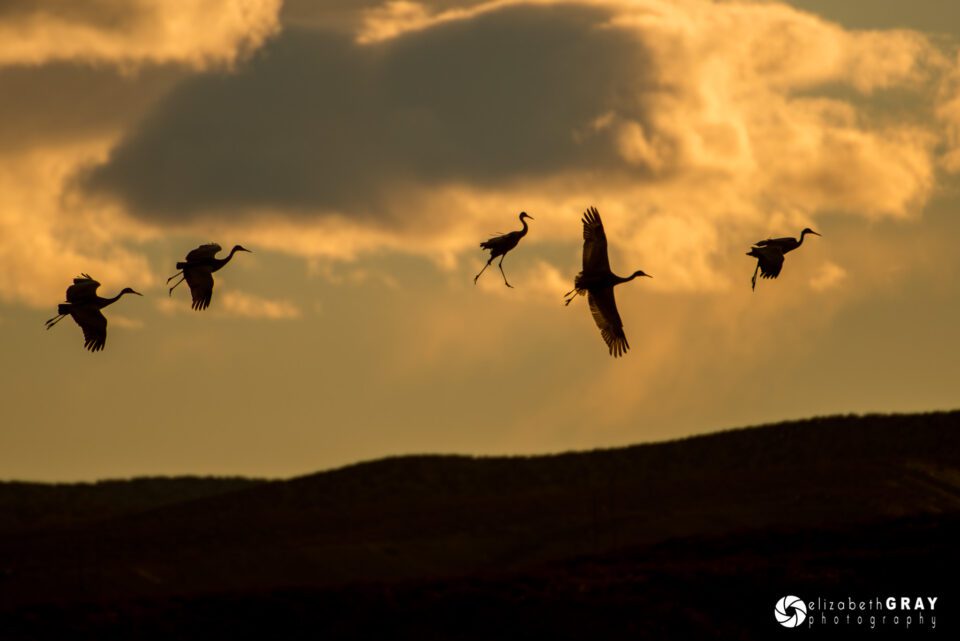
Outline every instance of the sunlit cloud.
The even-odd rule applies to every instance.
[[[301,318],[302,314],[298,306],[288,301],[282,300],[273,300],[233,290],[224,293],[219,297],[224,311],[228,314],[248,318],[274,320],[288,320]]]
[[[69,0],[43,0],[39,2],[15,3],[0,16],[0,65],[38,65],[55,61],[74,61],[115,64],[132,67],[142,64],[178,63],[197,68],[233,63],[241,56],[257,48],[279,29],[278,14],[282,0],[179,0],[175,2],[160,0],[97,0],[90,2],[73,2]]]
[[[424,5],[417,2],[412,2],[405,0],[391,0],[379,6],[364,11],[362,31],[357,35],[357,41],[361,43],[374,42],[394,37],[402,33],[426,27],[433,22],[433,17]]]
[[[108,209],[89,209],[69,198],[64,191],[65,180],[77,164],[87,161],[103,152],[103,144],[89,144],[42,150],[0,161],[0,237],[5,239],[0,245],[0,300],[35,307],[51,307],[64,300],[64,293],[72,278],[80,273],[88,273],[102,283],[101,296],[128,286],[139,289],[151,286],[155,278],[144,255],[130,244],[152,237],[148,226],[130,221],[122,213]]]
[[[135,330],[142,329],[145,324],[142,320],[131,318],[115,313],[111,312],[109,319],[109,322],[112,326]]]
[[[273,320],[294,320],[303,317],[303,312],[299,306],[287,300],[266,298],[233,289],[220,292],[215,291],[210,310],[202,313],[213,316],[231,316],[250,319]],[[178,298],[175,291],[172,297],[164,296],[155,300],[154,304],[157,310],[166,316],[177,315],[197,315],[197,311],[191,309],[188,298]]]
[[[816,291],[823,291],[837,287],[847,278],[847,272],[840,266],[831,262],[824,263],[817,273],[810,279],[810,288]]]

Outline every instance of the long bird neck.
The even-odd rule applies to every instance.
[[[614,274],[614,278],[615,284],[620,284],[632,281],[634,279],[638,276],[634,273],[627,277],[622,277]]]
[[[100,308],[102,308],[112,304],[119,300],[122,296],[129,292],[122,291],[112,298],[100,298]]]
[[[221,268],[227,264],[238,250],[235,246],[226,257],[221,259],[214,259],[215,264],[217,269]]]
[[[520,220],[522,224],[522,228],[520,231],[520,235],[523,236],[527,234],[528,230],[528,225],[525,218],[521,218]]]
[[[805,235],[810,232],[808,232],[806,230],[802,231],[796,246],[799,247],[803,242]]]

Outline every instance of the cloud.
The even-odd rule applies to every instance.
[[[614,100],[624,78],[643,74],[643,59],[637,59],[637,42],[627,34],[601,33],[591,27],[601,21],[595,10],[582,7],[535,8],[521,6],[374,44],[361,46],[351,38],[323,33],[288,30],[235,75],[206,74],[184,83],[87,180],[92,189],[121,197],[136,214],[180,222],[202,213],[278,208],[311,216],[320,211],[378,220],[402,218],[405,207],[394,203],[407,191],[461,183],[497,187],[510,182],[572,170],[588,162],[600,171],[618,162],[599,136],[576,142],[572,131],[597,117],[597,106]],[[583,62],[587,55],[603,62],[604,70]]]
[[[109,323],[117,327],[136,330],[144,328],[144,323],[142,320],[131,318],[115,313],[111,313]]]
[[[114,208],[89,208],[64,196],[63,185],[67,176],[79,165],[104,153],[104,141],[86,142],[49,149],[44,148],[21,153],[11,158],[0,158],[0,237],[5,239],[0,245],[0,301],[20,303],[35,307],[49,308],[61,301],[72,277],[82,272],[89,273],[103,284],[102,290],[110,293],[128,285],[137,289],[149,287],[155,280],[144,255],[131,246],[152,236],[149,228],[141,223],[132,223]]]
[[[132,220],[118,207],[79,198],[71,179],[80,168],[102,162],[107,151],[163,94],[194,70],[230,66],[276,31],[279,0],[243,0],[228,2],[177,2],[97,0],[81,3],[59,0],[28,2],[16,0],[0,3],[0,94],[16,99],[0,100],[0,232],[5,240],[0,250],[0,300],[47,308],[61,299],[71,277],[82,271],[98,277],[106,289],[130,285],[142,289],[155,281],[140,243],[156,236],[156,228],[148,222]]]
[[[0,100],[0,160],[30,149],[72,146],[79,142],[111,140],[119,136],[151,108],[157,99],[184,77],[185,72],[174,65],[153,66],[132,74],[110,66],[96,66],[67,62],[52,62],[38,67],[24,66],[0,67],[0,93],[7,96],[17,96],[15,100]]]
[[[844,212],[871,218],[914,217],[933,189],[937,131],[927,122],[907,121],[871,107],[874,97],[893,89],[922,95],[939,69],[940,51],[920,34],[904,31],[854,32],[783,5],[703,2],[496,2],[446,10],[405,1],[369,10],[354,35],[289,28],[234,73],[209,72],[182,83],[81,182],[90,194],[117,200],[142,219],[187,227],[199,220],[254,225],[250,221],[285,218],[290,229],[323,227],[326,221],[343,221],[356,231],[352,245],[403,251],[406,243],[390,239],[418,227],[425,244],[453,244],[436,239],[456,232],[459,252],[474,243],[447,221],[454,200],[490,201],[505,194],[534,194],[553,187],[545,205],[603,203],[630,228],[648,227],[677,255],[686,233],[707,243],[710,251],[670,282],[682,287],[717,287],[720,281],[710,276],[711,251],[724,249],[723,224],[780,234],[773,222],[805,223],[824,212]],[[306,242],[292,234],[285,242],[300,247]],[[502,209],[479,214],[476,226]]]
[[[290,28],[270,41],[257,35],[264,4],[250,4],[247,41],[263,47],[228,71],[219,67],[228,57],[156,57],[134,74],[120,66],[84,66],[83,57],[53,56],[42,67],[0,67],[0,87],[23,97],[0,107],[0,139],[8,157],[5,227],[22,248],[42,243],[53,270],[40,295],[28,284],[15,285],[2,296],[35,304],[46,300],[67,265],[153,280],[137,242],[163,231],[192,235],[256,239],[256,246],[314,260],[353,261],[386,253],[422,255],[446,270],[475,274],[479,240],[494,231],[507,231],[521,208],[539,218],[523,246],[533,260],[515,263],[517,277],[537,284],[571,279],[579,262],[579,217],[586,205],[598,205],[609,229],[613,270],[626,273],[639,268],[654,274],[652,291],[707,292],[735,287],[725,267],[747,239],[792,233],[837,212],[872,219],[915,219],[935,187],[937,161],[950,168],[951,154],[937,158],[939,128],[955,123],[950,89],[938,98],[939,121],[910,119],[882,107],[889,92],[932,103],[938,82],[946,88],[940,50],[919,34],[903,31],[855,32],[776,3],[580,2],[328,4],[335,17],[294,2],[287,9],[312,28]],[[110,30],[123,23],[135,32],[147,13],[174,8],[104,3],[118,14],[103,24],[77,4],[63,3],[54,13],[65,21]],[[3,24],[33,19],[27,4],[7,5],[0,13]],[[7,248],[3,265],[25,258]],[[189,76],[183,64],[206,70]],[[106,248],[111,262],[93,258]]]
[[[826,262],[819,270],[810,281],[810,288],[816,291],[823,291],[837,287],[847,278],[847,272],[840,266],[831,262]]]
[[[0,65],[38,65],[56,61],[77,61],[126,65],[177,63],[199,68],[233,63],[242,55],[256,48],[277,31],[281,0],[179,0],[175,2],[160,0],[87,0],[83,2],[68,0],[43,0],[39,2],[12,0],[4,3],[0,11]]]
[[[232,289],[221,291],[215,291],[209,314],[224,315],[252,319],[275,320],[292,320],[301,318],[303,313],[299,306],[287,300],[267,298]],[[163,296],[154,301],[155,308],[166,316],[181,314],[194,315],[198,313],[190,309],[188,293],[185,298],[178,299],[176,291],[173,297]],[[180,297],[186,296],[181,293]]]
[[[366,43],[389,39],[403,33],[424,28],[435,22],[427,7],[420,3],[403,0],[392,0],[381,5],[364,11],[363,28],[357,36],[357,42]]]
[[[232,315],[249,318],[275,320],[287,320],[300,318],[302,314],[300,309],[295,304],[282,300],[274,300],[263,298],[233,290],[223,293],[219,301],[226,312]]]
[[[940,93],[941,98],[937,108],[937,116],[946,128],[945,143],[945,151],[941,161],[943,168],[949,173],[960,173],[960,53],[958,53],[952,71],[944,80]]]

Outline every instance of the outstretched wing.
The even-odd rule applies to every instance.
[[[221,251],[221,245],[214,243],[211,243],[202,245],[188,253],[186,257],[186,262],[198,262],[213,259],[217,253]]]
[[[212,298],[212,292],[214,283],[211,266],[207,265],[195,265],[184,268],[184,276],[187,283],[190,288],[192,297],[192,308],[195,310],[204,310],[209,306]]]
[[[596,207],[590,207],[582,217],[584,242],[583,251],[583,274],[600,273],[606,273],[610,271],[607,248],[607,242],[603,225]]]
[[[100,284],[87,274],[82,274],[75,278],[72,285],[67,288],[66,293],[66,300],[73,304],[83,304],[92,300],[96,297],[96,292]]]
[[[612,287],[588,291],[588,301],[591,312],[611,355],[618,358],[629,350],[629,346],[623,330],[622,322],[618,312]]]
[[[764,246],[758,246],[753,248],[753,255],[757,256],[762,278],[777,278],[781,272],[784,260],[784,253],[778,245],[768,245]]]
[[[90,305],[79,305],[73,304],[70,309],[70,315],[83,331],[85,348],[92,352],[100,351],[104,348],[107,334],[107,320],[97,307]]]

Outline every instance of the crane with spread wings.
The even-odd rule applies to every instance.
[[[752,289],[755,290],[758,270],[762,278],[774,279],[778,277],[782,269],[785,254],[800,247],[806,234],[821,235],[810,228],[805,228],[798,239],[787,237],[757,241],[746,255],[759,259],[751,280]]]
[[[107,331],[107,320],[100,310],[118,300],[125,294],[143,295],[130,288],[125,288],[114,298],[103,298],[96,293],[100,284],[89,275],[84,273],[73,280],[73,284],[66,291],[66,303],[58,304],[58,315],[47,320],[45,325],[48,330],[69,314],[81,328],[84,336],[84,347],[92,352],[101,351],[105,346]]]
[[[629,347],[617,308],[613,288],[617,285],[628,282],[639,276],[653,277],[640,270],[636,271],[628,277],[620,277],[612,272],[609,265],[607,241],[602,221],[596,208],[591,206],[583,216],[583,269],[575,278],[573,289],[565,294],[565,304],[568,305],[578,295],[586,295],[591,313],[612,356],[618,357],[626,353]]]
[[[235,245],[226,258],[216,258],[216,254],[222,250],[221,245],[214,243],[208,243],[200,246],[188,253],[185,260],[176,264],[176,268],[182,270],[167,279],[167,284],[179,275],[183,277],[168,289],[171,296],[174,289],[185,280],[190,288],[192,299],[192,310],[205,310],[211,303],[214,280],[212,274],[226,265],[238,251],[253,253],[240,245]]]

